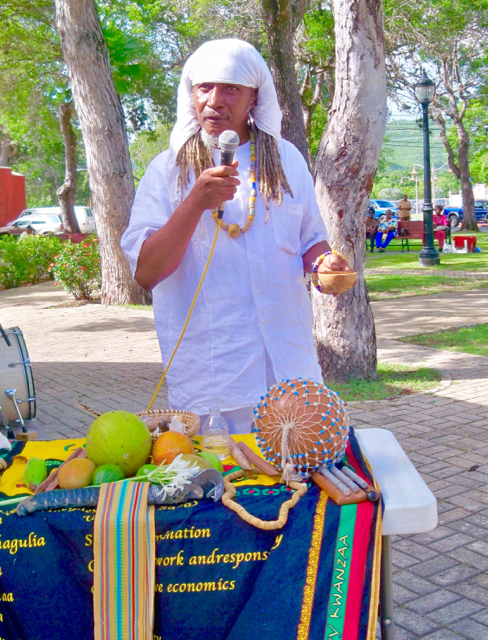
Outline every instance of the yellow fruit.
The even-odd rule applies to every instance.
[[[200,470],[209,469],[213,468],[211,463],[207,460],[197,455],[191,454],[182,454],[181,459],[191,463],[192,467],[194,462]]]
[[[157,465],[161,464],[163,461],[167,464],[171,463],[178,454],[194,454],[194,448],[190,439],[182,433],[170,430],[160,435],[153,446],[152,455],[154,463]]]
[[[57,479],[61,489],[79,489],[90,485],[96,468],[95,464],[86,458],[74,458],[60,467],[58,472]]]

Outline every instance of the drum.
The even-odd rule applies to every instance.
[[[36,416],[36,403],[34,383],[29,357],[22,331],[17,326],[4,331],[10,343],[10,347],[5,339],[0,336],[0,406],[9,423],[24,420],[30,420]]]

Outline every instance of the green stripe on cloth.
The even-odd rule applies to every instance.
[[[94,606],[95,640],[147,640],[153,636],[155,572],[155,543],[154,507],[147,507],[148,483],[125,482],[105,484],[101,486],[94,526]]]
[[[341,507],[334,560],[332,581],[324,636],[325,640],[334,639],[342,639],[345,619],[347,597],[351,564],[352,550],[357,511],[357,505],[352,504]]]

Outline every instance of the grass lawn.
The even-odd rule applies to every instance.
[[[401,250],[400,240],[394,240],[383,254],[375,253],[371,254],[367,252],[366,263],[366,269],[371,268],[379,268],[383,267],[401,269],[421,268],[418,262],[418,253],[421,249],[421,240],[411,240],[410,245],[411,251],[402,253],[393,253]],[[463,235],[477,235],[477,244],[481,249],[483,253],[457,254],[441,254],[441,265],[434,267],[429,267],[440,271],[445,270],[488,271],[488,233],[480,233],[474,234],[460,234]]]
[[[371,301],[376,301],[422,295],[436,294],[446,292],[470,290],[484,288],[488,287],[488,278],[485,280],[480,280],[464,278],[453,278],[427,275],[423,276],[393,275],[378,275],[374,274],[368,275],[367,270],[365,273],[366,283]]]
[[[401,338],[401,341],[434,348],[445,349],[477,355],[488,356],[488,324],[481,324],[470,327],[464,327],[436,332],[431,333],[419,334],[409,337]]]
[[[438,370],[426,368],[419,368],[413,369],[407,366],[378,363],[378,379],[370,381],[356,379],[347,383],[330,385],[339,395],[344,400],[349,401],[380,400],[392,397],[427,391],[438,386],[441,376]]]

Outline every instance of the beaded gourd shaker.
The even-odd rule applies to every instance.
[[[322,465],[329,467],[341,461],[344,455],[349,435],[349,420],[345,405],[336,392],[324,385],[316,383],[313,379],[296,378],[284,380],[273,386],[262,396],[255,410],[253,431],[258,445],[266,460],[282,469],[282,480],[287,481],[307,478]]]

